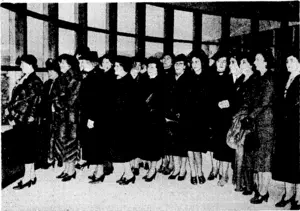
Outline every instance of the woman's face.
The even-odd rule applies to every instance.
[[[175,71],[176,75],[180,75],[184,73],[186,66],[184,63],[184,61],[177,61],[175,64]]]
[[[123,67],[119,62],[115,62],[114,71],[115,69],[115,75],[120,77],[121,76],[125,73],[123,72],[125,72]]]
[[[151,63],[147,65],[149,66],[148,67],[147,70],[148,74],[151,79],[156,77],[158,75],[158,71],[155,63]]]
[[[107,71],[112,67],[112,64],[110,60],[106,58],[104,58],[102,62],[101,68],[106,72]]]
[[[52,70],[48,70],[48,75],[49,79],[54,80],[58,77],[58,73],[56,71]]]
[[[240,67],[241,73],[245,74],[249,74],[251,72],[252,74],[253,70],[252,72],[252,66],[246,58],[242,58],[244,59],[241,59],[240,63]]]
[[[20,67],[22,71],[24,74],[28,74],[28,73],[32,72],[32,66],[29,64],[23,61],[21,61],[21,63]]]
[[[293,72],[299,71],[300,65],[300,64],[297,58],[293,56],[289,56],[286,61],[286,66],[288,71],[292,73]]]
[[[61,60],[61,62],[59,62],[60,70],[62,73],[66,73],[70,68],[70,65],[65,61],[67,60]]]
[[[134,65],[134,70],[135,68],[138,73],[141,71],[142,67],[141,62],[135,62]]]
[[[198,75],[200,74],[202,70],[202,66],[201,61],[199,58],[193,57],[191,62],[192,64],[192,68],[197,75]]]
[[[172,59],[170,55],[166,55],[163,57],[163,61],[162,59],[164,69],[166,69],[172,66]]]
[[[254,64],[255,65],[257,70],[261,72],[265,70],[267,65],[267,61],[266,63],[265,60],[262,54],[258,53],[257,55],[256,53]]]
[[[230,67],[230,72],[234,75],[240,75],[241,73],[240,69],[237,62],[236,58],[232,57],[230,59],[229,69]]]
[[[226,57],[222,57],[218,59],[216,63],[217,68],[217,72],[224,72],[226,69],[227,65],[227,61]]]

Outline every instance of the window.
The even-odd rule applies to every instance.
[[[88,3],[88,10],[87,14],[88,18],[88,26],[97,28],[106,29],[106,4],[104,3]]]
[[[218,41],[221,37],[221,30],[222,32],[221,24],[221,20],[222,20],[220,16],[207,15],[203,15],[202,18],[202,41],[211,41],[218,42]]]
[[[60,3],[58,4],[59,6],[59,19],[71,22],[75,22],[75,4],[73,3]]]
[[[44,4],[42,3],[27,3],[27,9],[41,14],[44,14],[44,6],[45,2]]]
[[[173,49],[174,55],[183,54],[188,55],[192,50],[192,45],[191,43],[187,43],[175,42],[174,45],[174,51]]]
[[[237,36],[245,34],[249,34],[251,31],[251,20],[249,19],[243,19],[231,18],[230,21],[230,37]]]
[[[133,56],[135,55],[135,38],[122,36],[118,36],[117,39],[117,53],[118,55]]]
[[[263,31],[270,30],[277,28],[280,28],[280,22],[267,20],[260,20],[259,23],[259,31]]]
[[[291,26],[300,25],[300,22],[289,22],[289,24],[287,25]]]
[[[163,52],[163,43],[151,42],[146,42],[145,48],[145,52],[146,58],[150,57],[151,56],[155,56],[153,55],[159,52]]]
[[[164,37],[164,8],[162,8],[154,6],[146,5],[146,36],[163,37]]]
[[[176,39],[189,40],[189,41],[193,40],[193,14],[192,12],[188,12],[175,10],[174,15],[174,38]]]
[[[37,58],[38,62],[38,67],[43,67],[44,65],[44,42],[45,40],[43,31],[43,21],[34,18],[28,17],[27,18],[27,40],[28,54],[32,54],[33,55]]]
[[[136,8],[135,3],[118,3],[118,13],[117,11],[118,17],[118,21],[117,25],[119,33],[120,32],[135,33],[135,14],[136,14],[135,10]]]
[[[91,51],[97,51],[98,55],[98,57],[102,56],[106,51],[106,34],[102,33],[93,32],[89,31],[88,34],[88,45]]]
[[[65,29],[61,28],[59,30],[59,55],[64,54],[64,53],[73,55],[75,52],[75,31]]]

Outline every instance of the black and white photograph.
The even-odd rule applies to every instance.
[[[1,211],[149,211],[300,210],[300,4],[299,0],[281,1],[160,1],[98,1],[94,0],[78,1],[10,1],[2,0],[0,4],[1,16]]]

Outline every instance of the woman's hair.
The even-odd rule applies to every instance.
[[[48,71],[51,70],[55,71],[59,76],[61,72],[60,73],[59,66],[57,60],[55,60],[51,58],[49,58],[45,63],[46,68]]]
[[[37,61],[36,57],[30,54],[26,54],[22,55],[23,56],[17,58],[16,60],[16,64],[18,65],[22,65],[21,64],[22,61],[32,66],[34,70],[37,68]]]
[[[258,48],[260,49],[256,49],[255,52],[255,57],[257,54],[261,54],[262,55],[264,59],[267,64],[266,68],[268,69],[273,68],[274,62],[274,57],[271,49],[269,48]]]
[[[175,63],[179,61],[183,61],[186,67],[188,66],[188,62],[187,58],[184,54],[181,54],[177,55],[174,59],[173,65],[174,64],[175,66]]]
[[[108,59],[113,65],[114,62],[112,54],[108,53],[105,53],[103,56],[99,57],[98,61],[99,65],[102,65],[103,60],[106,59]]]
[[[158,58],[154,57],[149,57],[146,62],[147,68],[149,64],[156,64],[156,69],[157,67],[158,74],[162,74],[163,73],[162,69],[162,67],[163,69],[162,64]]]
[[[88,46],[84,45],[79,45],[76,50],[74,56],[79,55],[81,55],[85,54],[90,51],[90,48]]]
[[[189,53],[188,58],[191,64],[192,62],[192,58],[195,58],[193,57],[200,59],[201,63],[202,71],[206,71],[208,67],[209,62],[208,57],[202,49],[198,49],[200,50],[195,50]]]
[[[74,74],[80,74],[79,63],[75,56],[74,56],[67,54],[63,54],[59,56],[57,60],[59,61],[57,62],[62,62],[60,61],[65,60],[67,63],[68,64],[70,65],[72,70],[73,70]]]
[[[237,59],[237,60],[240,65],[241,60],[244,59],[245,59],[252,65],[254,61],[254,55],[250,52],[242,52],[238,54]]]
[[[300,63],[300,54],[299,49],[300,51],[299,46],[297,47],[298,46],[294,46],[289,49],[288,50],[286,54],[286,55],[285,59],[290,56],[294,56],[296,59],[297,57],[297,59]]]
[[[131,68],[131,61],[130,57],[118,55],[119,56],[116,56],[114,60],[116,60],[113,62],[118,62],[123,68],[125,72],[130,72]]]

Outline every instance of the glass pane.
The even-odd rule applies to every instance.
[[[102,56],[106,51],[106,34],[102,33],[93,32],[89,31],[88,34],[88,45],[91,51],[97,51],[98,55],[98,57]]]
[[[300,22],[289,22],[289,26],[300,25]]]
[[[118,36],[117,39],[117,53],[118,55],[133,56],[135,55],[135,38],[130,37]]]
[[[106,4],[104,3],[88,3],[88,14],[87,12],[88,20],[88,26],[97,28],[106,29]]]
[[[174,38],[176,39],[191,40],[189,41],[193,40],[193,13],[191,12],[187,12],[183,11],[175,10],[174,17]]]
[[[154,6],[146,5],[146,36],[163,37],[164,37],[164,8]]]
[[[32,54],[37,58],[38,62],[38,67],[43,67],[44,65],[44,50],[43,52],[44,46],[43,27],[43,21],[34,18],[28,17],[27,18],[27,25],[28,23],[27,32],[27,40],[28,54]]]
[[[266,20],[260,20],[259,23],[259,31],[264,31],[273,29],[278,28],[280,28],[280,22],[276,21]]]
[[[251,31],[251,20],[249,19],[243,19],[231,18],[230,21],[230,36],[237,36],[245,34],[249,34]]]
[[[64,29],[60,28],[59,31],[59,53],[60,55],[64,53],[73,55],[75,52],[75,31]]]
[[[119,33],[120,32],[124,32],[131,33],[135,34],[135,18],[136,4],[134,3],[118,3],[118,24],[117,24]]]
[[[41,3],[27,3],[27,9],[41,14],[44,14],[43,5],[45,4]]]
[[[175,42],[174,45],[174,51],[173,51],[175,55],[182,54],[188,55],[192,50],[192,44],[190,43],[183,43]]]
[[[222,32],[221,23],[221,18],[220,16],[206,15],[204,14],[202,17],[202,41],[213,41],[218,42],[221,37],[221,30]]]
[[[151,57],[149,56],[154,56],[155,54],[159,52],[163,52],[163,43],[150,42],[146,42],[146,46],[145,51],[146,58]]]
[[[10,63],[10,40],[9,31],[9,27],[11,23],[9,20],[9,15],[10,11],[6,9],[1,8],[1,64],[4,65],[9,65]]]
[[[75,7],[74,3],[60,3],[58,4],[59,6],[59,19],[71,22],[75,22]]]

